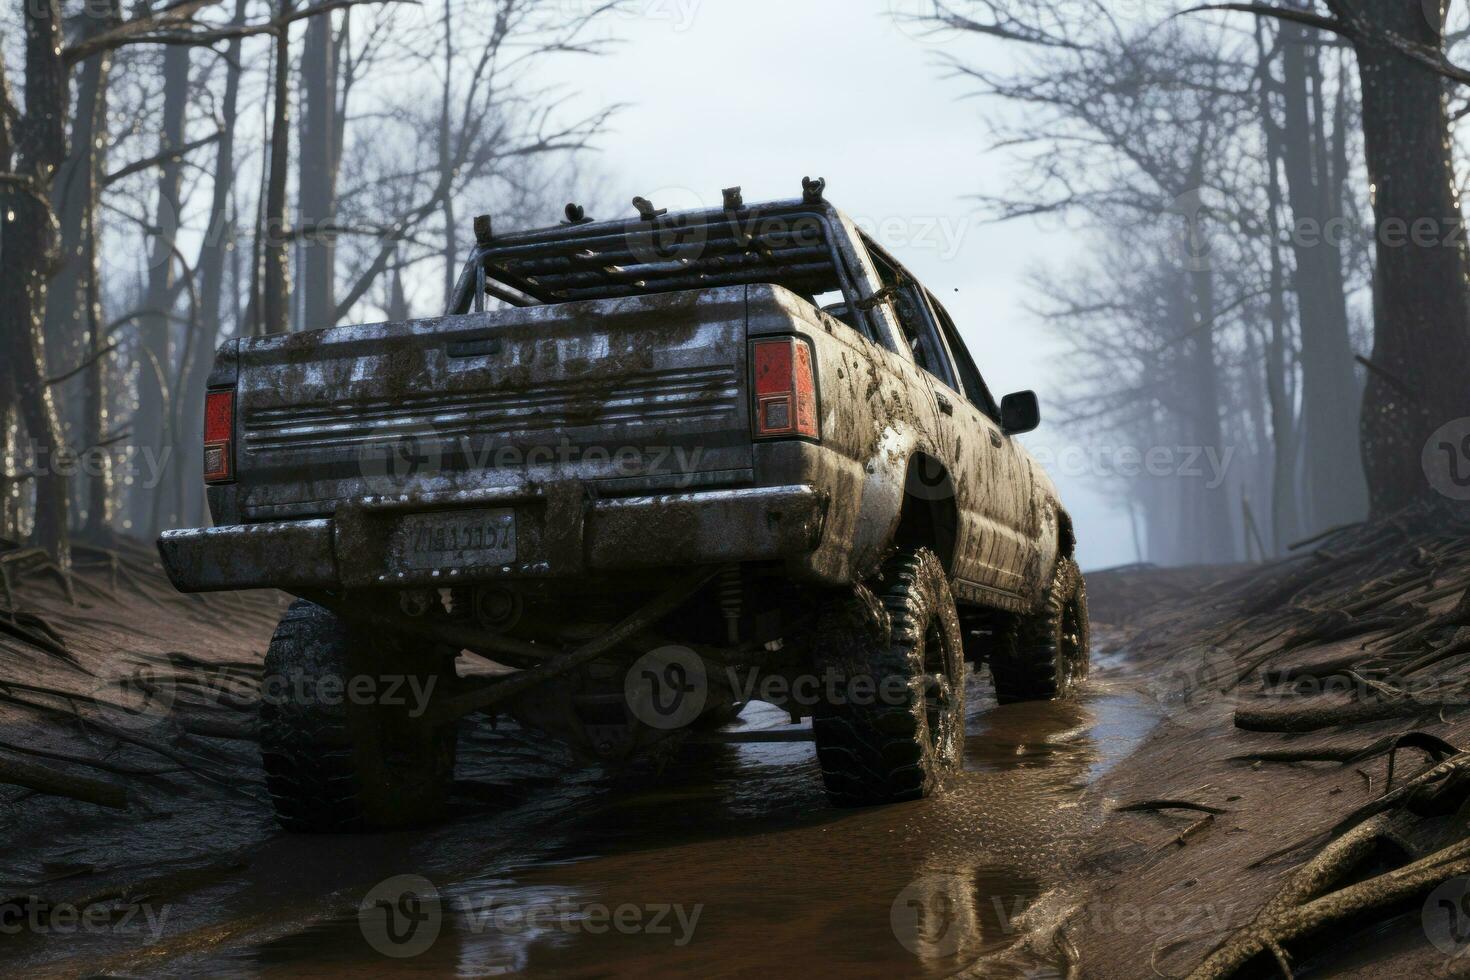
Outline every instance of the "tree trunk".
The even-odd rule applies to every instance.
[[[337,130],[337,95],[335,53],[330,15],[312,18],[307,28],[301,66],[304,105],[299,152],[299,213],[303,261],[299,287],[302,291],[303,311],[302,327],[310,330],[335,325],[335,256],[334,235],[317,228],[335,220],[337,169],[340,154],[335,141]]]
[[[1259,62],[1259,103],[1267,160],[1267,227],[1270,253],[1268,295],[1269,338],[1264,345],[1264,369],[1272,437],[1271,512],[1270,543],[1273,555],[1280,555],[1288,543],[1299,536],[1296,477],[1297,443],[1297,424],[1294,403],[1288,390],[1286,276],[1282,252],[1280,219],[1284,203],[1278,167],[1282,153],[1282,135],[1275,122],[1267,83],[1270,75],[1262,26],[1256,23],[1256,45]]]
[[[1217,459],[1224,460],[1226,451],[1220,418],[1219,371],[1215,354],[1215,302],[1213,272],[1207,268],[1191,271],[1191,289],[1195,305],[1191,342],[1186,346],[1190,361],[1191,387],[1194,397],[1191,414],[1196,447],[1206,452],[1213,451]],[[1235,558],[1235,538],[1232,532],[1227,482],[1213,488],[1206,485],[1213,474],[1206,465],[1209,455],[1201,455],[1196,462],[1203,467],[1206,476],[1188,477],[1195,485],[1198,526],[1195,531],[1204,548],[1201,558],[1206,563],[1230,562]]]
[[[68,76],[62,59],[61,16],[57,0],[33,0],[23,7],[26,59],[25,111],[14,130],[14,165],[8,140],[0,164],[23,180],[0,183],[0,344],[11,374],[20,418],[27,434],[44,456],[36,461],[34,541],[64,566],[69,563],[68,532],[68,486],[65,443],[47,380],[43,322],[48,280],[56,258],[55,220],[47,191],[65,155],[65,127],[69,106]],[[11,103],[7,85],[0,79],[7,104]]]
[[[173,440],[169,399],[177,393],[170,391],[172,325],[168,316],[175,301],[175,253],[180,219],[183,158],[170,157],[160,163],[153,245],[149,259],[148,280],[143,307],[150,313],[139,319],[141,362],[139,366],[138,407],[130,427],[135,451],[143,457],[134,464],[135,475],[152,472]],[[189,98],[190,47],[170,45],[163,53],[164,96],[160,150],[183,146]],[[165,501],[170,495],[170,485],[147,486],[137,478],[132,486],[131,527],[151,540],[159,529]]]
[[[277,34],[275,52],[273,118],[271,130],[271,150],[263,233],[263,281],[261,301],[262,330],[266,334],[287,333],[289,328],[289,269],[285,215],[289,158],[289,94],[290,68],[289,29],[282,29]],[[282,17],[290,15],[293,5],[292,0],[280,0],[278,14]]]
[[[17,436],[15,396],[11,377],[8,372],[0,371],[0,538],[14,541],[19,539],[19,482],[14,471],[19,459]]]
[[[240,56],[241,40],[231,40],[225,55],[225,84],[222,103],[222,129],[218,141],[208,230],[196,265],[200,283],[198,328],[201,332],[183,376],[180,416],[184,421],[180,428],[175,468],[180,484],[180,517],[184,524],[195,527],[203,523],[205,507],[199,478],[203,470],[202,458],[204,390],[213,362],[213,354],[223,332],[222,309],[227,258],[238,262],[239,249],[235,247],[236,229],[232,213],[231,189],[235,165],[235,121],[237,117],[241,74]],[[247,0],[236,0],[234,24],[245,23]]]
[[[1282,157],[1295,230],[1292,236],[1296,265],[1295,285],[1301,326],[1302,418],[1306,473],[1308,532],[1360,520],[1368,507],[1358,443],[1359,394],[1350,339],[1340,237],[1330,232],[1341,224],[1341,198],[1330,170],[1317,49],[1303,28],[1287,22],[1282,27],[1283,97]]]
[[[445,48],[444,76],[440,112],[438,150],[440,181],[442,185],[453,185],[451,140],[452,136],[451,120],[454,70],[453,19],[450,1],[446,0],[442,19],[443,41]],[[444,228],[443,263],[443,303],[446,309],[453,294],[458,272],[456,247],[454,193],[444,194],[442,205]]]
[[[79,498],[83,533],[94,541],[107,535],[111,519],[111,452],[105,446],[108,415],[105,320],[102,314],[98,209],[101,184],[107,168],[108,116],[108,91],[112,54],[106,51],[85,60],[80,71],[70,153],[57,184],[68,189],[62,209],[63,270],[52,282],[48,298],[48,343],[66,335],[63,324],[80,336],[80,341],[65,345],[87,364],[79,376],[81,397],[66,399],[79,405],[80,450],[84,463]],[[92,34],[107,29],[121,20],[120,6],[113,0],[107,18],[87,18]]]
[[[1368,35],[1355,40],[1362,89],[1365,148],[1377,228],[1377,302],[1372,363],[1362,401],[1362,451],[1373,513],[1381,515],[1418,500],[1434,500],[1437,494],[1423,469],[1422,454],[1435,430],[1447,423],[1470,415],[1470,386],[1464,373],[1470,361],[1470,283],[1442,80],[1435,72]],[[1424,15],[1421,0],[1335,0],[1333,6],[1435,50],[1443,41]],[[1414,235],[1416,223],[1426,234]]]
[[[401,267],[395,267],[390,277],[389,290],[386,313],[390,321],[399,322],[409,319],[410,313],[402,278]]]

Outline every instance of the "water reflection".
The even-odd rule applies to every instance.
[[[1107,663],[1076,703],[996,706],[985,682],[973,680],[965,765],[944,794],[916,803],[857,811],[835,811],[825,802],[811,744],[794,743],[689,746],[676,756],[614,774],[572,770],[513,732],[475,733],[462,744],[464,786],[456,821],[427,831],[370,838],[307,840],[280,835],[258,852],[243,880],[197,914],[216,922],[178,940],[191,956],[155,951],[151,972],[314,975],[399,971],[466,976],[655,977],[784,975],[947,976],[1016,943],[1020,918],[1057,880],[1102,813],[1085,788],[1132,749],[1154,723],[1146,700],[1107,685]],[[357,909],[385,880],[408,873],[429,879],[441,914],[432,943],[411,957],[388,957],[370,943]],[[404,911],[394,934],[404,937],[425,903],[382,895],[375,909]],[[748,729],[785,726],[785,715],[755,704],[740,723]],[[1048,963],[1017,961],[1015,976],[1050,970]],[[1008,968],[986,966],[986,975],[1004,976]]]

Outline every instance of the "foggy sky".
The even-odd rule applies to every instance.
[[[950,76],[939,59],[948,51],[992,61],[1006,56],[995,44],[955,34],[928,38],[893,16],[928,6],[920,0],[631,0],[630,12],[609,17],[607,31],[625,40],[608,57],[560,60],[555,80],[580,93],[567,111],[613,102],[627,102],[586,167],[606,181],[580,199],[617,200],[630,216],[632,195],[648,196],[659,207],[717,206],[723,186],[742,185],[747,201],[799,196],[803,175],[827,177],[829,198],[897,255],[948,306],[995,395],[1026,387],[1039,391],[1044,417],[1062,381],[1054,360],[1059,346],[1027,308],[1026,274],[1043,265],[1059,269],[1081,247],[1076,234],[1051,221],[984,225],[969,195],[1002,193],[1016,170],[1004,151],[988,152],[983,114],[994,107],[966,97],[968,85]],[[1100,495],[1077,447],[1052,425],[1024,438],[1029,447],[1067,456],[1072,462],[1048,467],[1078,527],[1080,561],[1088,569],[1135,561],[1129,519]],[[571,10],[582,10],[593,0],[556,0]]]

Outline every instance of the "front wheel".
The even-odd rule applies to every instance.
[[[931,795],[962,759],[964,738],[965,666],[959,620],[944,568],[932,551],[921,549],[898,556],[887,564],[873,590],[887,615],[889,630],[856,598],[837,603],[822,619],[817,664],[839,683],[827,685],[828,694],[814,715],[813,728],[825,788],[831,802],[839,806],[862,806],[913,800]]]
[[[1090,638],[1085,583],[1076,562],[1070,559],[1060,559],[1043,607],[1036,613],[1019,617],[1012,628],[997,637],[997,646],[990,663],[997,699],[1002,704],[1025,701],[1061,699],[1073,695],[1087,676],[1090,656]]]

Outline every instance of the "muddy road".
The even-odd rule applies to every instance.
[[[424,831],[351,837],[304,837],[276,829],[246,742],[200,739],[212,780],[191,793],[143,794],[126,816],[101,819],[75,801],[9,794],[4,809],[10,829],[0,861],[10,912],[0,950],[8,971],[47,976],[306,976],[407,973],[576,977],[716,975],[949,976],[982,960],[985,976],[1060,976],[1067,960],[1059,949],[1007,954],[1032,903],[1063,882],[1074,855],[1101,822],[1107,805],[1092,787],[1154,728],[1159,708],[1130,676],[1125,654],[1100,652],[1085,694],[1077,702],[996,706],[985,677],[971,677],[965,767],[945,794],[918,803],[863,811],[834,811],[825,801],[810,742],[688,745],[664,764],[615,773],[580,768],[555,747],[510,725],[467,725],[461,737],[456,803],[450,821]],[[757,702],[728,730],[736,734],[790,728],[785,715]],[[88,739],[110,759],[134,757],[106,750],[117,741],[93,732]]]
[[[522,973],[532,976],[737,976],[841,973],[850,976],[945,976],[1016,941],[1013,920],[1051,886],[1100,813],[1087,787],[1146,733],[1153,716],[1135,696],[1109,692],[1105,680],[1078,703],[997,707],[981,701],[972,713],[965,770],[949,793],[921,803],[854,813],[831,810],[824,799],[811,745],[795,743],[692,747],[660,774],[632,774],[620,779],[528,776],[523,805],[465,815],[431,834],[331,843],[294,873],[310,844],[282,838],[267,846],[278,858],[255,861],[249,877],[257,883],[226,897],[214,913],[224,922],[272,915],[258,901],[289,881],[296,898],[265,930],[232,936],[219,948],[184,953],[168,969],[252,973],[411,969],[463,975]],[[470,739],[465,778],[504,772],[494,736]],[[774,727],[786,719],[755,704],[740,728]],[[1022,962],[991,975],[1053,973],[1047,962]],[[392,903],[391,912],[361,912],[366,894]],[[426,898],[414,928],[404,891]]]
[[[1095,670],[1075,702],[996,706],[987,676],[971,677],[964,768],[941,796],[890,808],[843,812],[827,806],[810,742],[770,739],[787,717],[754,703],[727,733],[747,742],[685,745],[675,757],[618,772],[580,767],[553,743],[508,724],[465,726],[450,819],[424,831],[347,837],[302,837],[277,829],[260,775],[251,684],[283,598],[269,594],[191,598],[170,591],[145,552],[118,562],[82,552],[70,595],[43,567],[12,560],[0,636],[0,967],[8,976],[334,976],[338,975],[725,976],[1243,977],[1276,976],[1283,955],[1296,976],[1464,976],[1470,950],[1470,526],[1397,522],[1345,532],[1285,563],[1231,570],[1122,570],[1092,577]],[[142,668],[157,712],[118,713],[118,679]]]

